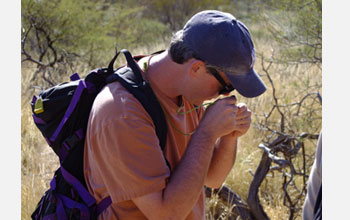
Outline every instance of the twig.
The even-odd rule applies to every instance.
[[[247,199],[247,202],[251,211],[251,212],[255,219],[263,220],[268,219],[269,219],[267,215],[264,211],[260,203],[260,201],[258,195],[258,190],[267,173],[268,173],[271,162],[271,160],[266,152],[264,151],[258,167],[254,175],[253,181],[251,182]]]
[[[217,194],[221,200],[228,204],[231,207],[233,207],[233,210],[243,219],[248,220],[252,220],[251,214],[249,209],[247,205],[241,198],[238,194],[231,190],[228,186],[224,185],[219,189],[212,189],[208,187],[205,188],[206,197],[211,197],[213,194]]]

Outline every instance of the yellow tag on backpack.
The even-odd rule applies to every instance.
[[[37,114],[44,112],[43,101],[42,103],[42,98],[40,98],[42,97],[38,98],[35,104],[34,109],[34,113]]]

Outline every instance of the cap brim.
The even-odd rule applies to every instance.
[[[226,72],[226,75],[232,84],[235,89],[242,95],[249,98],[256,97],[262,94],[266,91],[266,87],[264,83],[258,74],[254,69],[252,69],[246,74],[242,75],[238,75]]]

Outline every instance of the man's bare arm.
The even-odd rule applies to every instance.
[[[235,162],[236,157],[237,147],[238,138],[247,132],[250,126],[251,120],[251,113],[244,103],[238,103],[238,110],[236,118],[236,124],[237,122],[236,130],[231,134],[224,136],[219,139],[215,148],[211,162],[206,180],[205,185],[212,188],[217,188],[221,187],[227,176],[231,170]]]
[[[210,163],[215,142],[220,136],[232,133],[235,128],[234,123],[235,112],[238,111],[234,104],[236,100],[231,98],[226,98],[218,101],[207,110],[199,126],[196,131],[192,136],[190,142],[184,155],[180,162],[172,173],[166,188],[162,191],[153,193],[133,199],[135,203],[148,219],[184,219],[189,213],[198,200],[199,196],[202,191]]]

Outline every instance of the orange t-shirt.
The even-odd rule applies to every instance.
[[[185,114],[175,113],[179,108],[182,113],[191,110],[194,106],[183,98],[183,103],[180,107],[154,86],[153,89],[167,116],[168,129],[166,146],[164,154],[160,147],[159,141],[155,132],[155,127],[151,118],[138,100],[117,81],[106,86],[98,95],[95,100],[90,114],[85,145],[84,166],[85,179],[90,193],[100,202],[104,197],[111,196],[112,204],[100,215],[98,219],[147,219],[131,199],[162,190],[166,187],[167,180],[171,174],[164,158],[165,154],[172,170],[179,163],[185,151],[190,139],[190,135],[184,135],[174,129],[173,126],[185,133],[191,133],[197,128],[200,118],[203,114],[203,109]],[[194,207],[186,219],[191,220],[205,219],[205,204],[204,189]]]

